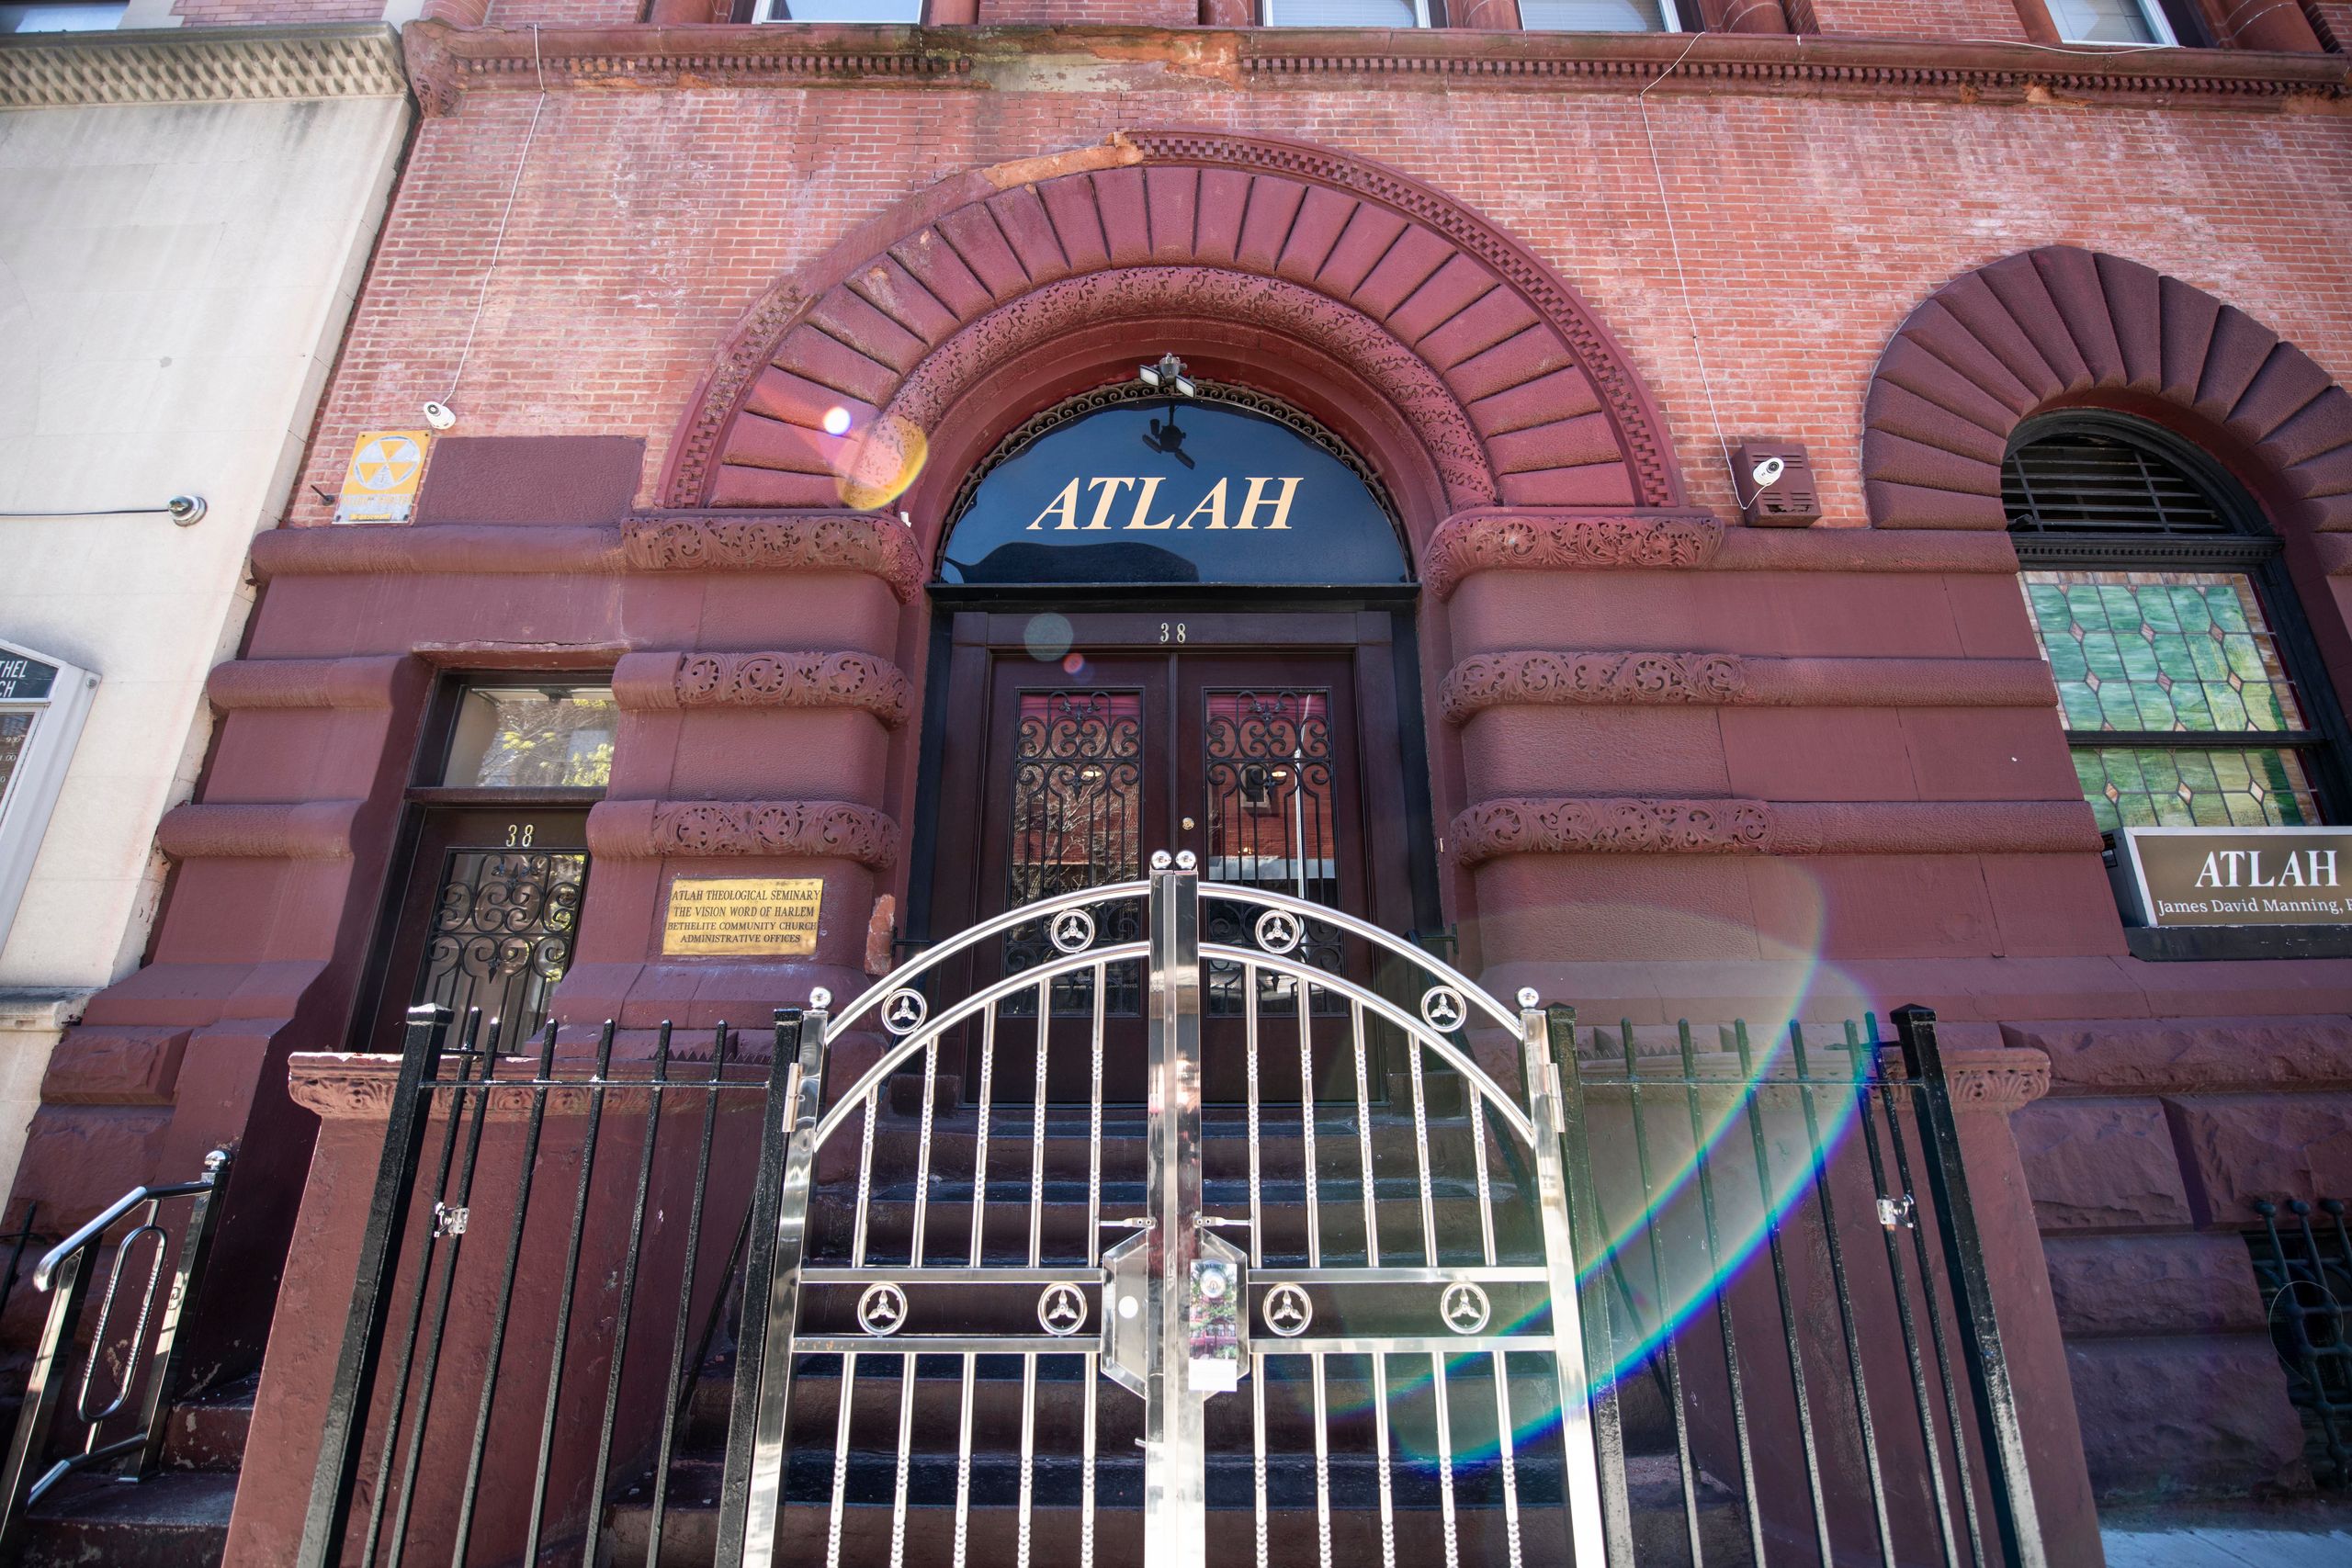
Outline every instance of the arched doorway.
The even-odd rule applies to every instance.
[[[1436,862],[1419,706],[1411,558],[1381,478],[1343,442],[1301,412],[1246,388],[1186,379],[1189,395],[1140,383],[1097,389],[1046,409],[1004,437],[956,491],[933,568],[933,635],[909,913],[915,932],[955,932],[1044,897],[1140,877],[1154,852],[1193,852],[1207,882],[1283,891],[1407,934],[1437,927]],[[1307,937],[1314,962],[1370,985],[1379,980],[1370,951],[1326,927]],[[1010,975],[1050,952],[1043,928],[1023,927],[975,960]],[[1205,1009],[1211,1035],[1238,1025],[1241,976],[1211,969]],[[1112,1029],[1134,1028],[1141,1009],[1133,976],[1115,976],[1103,1003]],[[1094,1006],[1081,978],[1058,987],[1046,1005],[1077,1029]],[[1211,1099],[1239,1100],[1238,1054],[1209,1051]],[[1088,1091],[1080,1056],[1064,1053],[1051,1096],[1077,1100]],[[1114,1100],[1141,1096],[1140,1054],[1115,1054]],[[1335,1026],[1316,1061],[1334,1094],[1343,1066]],[[1260,1087],[1286,1099],[1299,1090],[1295,1061]]]

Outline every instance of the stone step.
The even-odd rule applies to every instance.
[[[162,1463],[167,1468],[187,1471],[234,1472],[239,1467],[250,1430],[258,1381],[257,1372],[227,1385],[194,1395],[177,1404],[168,1420]]]
[[[24,1520],[18,1568],[85,1568],[91,1563],[113,1568],[209,1568],[221,1562],[238,1477],[232,1472],[196,1470],[168,1470],[136,1484],[104,1476],[75,1477],[61,1483]]]

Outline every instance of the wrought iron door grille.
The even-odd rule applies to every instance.
[[[2307,1433],[2306,1457],[2316,1483],[2324,1489],[2352,1488],[2352,1230],[2347,1230],[2345,1202],[2323,1198],[2316,1206],[2299,1199],[2289,1201],[2283,1220],[2278,1206],[2264,1200],[2253,1205],[2264,1226],[2248,1236],[2256,1280],[2267,1307],[2271,1337],[2288,1375],[2289,1397],[2301,1415]]]
[[[440,1006],[458,1014],[476,1010],[504,1021],[508,1039],[534,1035],[546,1019],[548,998],[571,964],[588,864],[587,853],[459,847],[447,852],[415,1003]]]
[[[1020,694],[1012,759],[1012,839],[1006,904],[1013,908],[1078,889],[1132,880],[1142,873],[1143,696],[1139,691],[1024,692]],[[1043,925],[1034,921],[1013,927],[1004,937],[1003,973],[1011,975],[1033,969],[1055,952]],[[1050,1010],[1058,1016],[1082,1016],[1093,1009],[1095,978],[1082,972],[1057,978],[1049,995]],[[1101,977],[1109,1015],[1132,1018],[1140,1009],[1139,975],[1134,965],[1119,965]],[[1033,1016],[1037,1000],[1025,987],[1005,998],[1000,1008],[1009,1017]],[[1097,918],[1115,924],[1124,912],[1105,908]]]
[[[1326,688],[1270,688],[1204,692],[1203,774],[1208,849],[1201,863],[1204,882],[1272,890],[1332,908],[1340,904],[1330,692]],[[1208,1015],[1238,1018],[1253,1005],[1265,1016],[1295,1016],[1300,987],[1286,975],[1262,973],[1254,1004],[1241,995],[1240,967],[1218,961],[1206,970]],[[1314,967],[1339,974],[1344,966],[1344,945],[1336,925],[1309,919],[1301,936],[1300,954]],[[1239,907],[1216,902],[1209,910],[1211,942],[1240,941]],[[1331,994],[1310,987],[1326,1017],[1343,1010]]]

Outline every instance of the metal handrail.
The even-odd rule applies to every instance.
[[[203,1174],[190,1182],[135,1187],[41,1257],[32,1283],[52,1300],[0,1478],[0,1559],[11,1555],[30,1506],[67,1474],[137,1452],[137,1462],[121,1479],[136,1483],[154,1473],[165,1438],[172,1398],[187,1353],[179,1328],[201,1277],[220,1211],[216,1201],[232,1162],[229,1150],[216,1149],[206,1156]],[[94,1261],[108,1229],[143,1205],[147,1213],[118,1246],[73,1410],[84,1428],[80,1452],[52,1462],[35,1479],[68,1380],[66,1363],[91,1291]],[[94,1411],[90,1396],[105,1350],[117,1292],[131,1247],[152,1233],[156,1246],[125,1358],[121,1383],[110,1400]],[[164,1235],[156,1221],[163,1201],[185,1197],[194,1200],[159,1318],[155,1293],[163,1277]],[[100,1441],[107,1422],[128,1404],[140,1381],[141,1357],[150,1322],[157,1324],[137,1429],[112,1441]]]

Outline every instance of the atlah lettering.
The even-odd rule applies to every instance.
[[[1108,476],[1072,479],[1027,526],[1027,531],[1054,530],[1094,531],[1237,530],[1288,530],[1288,516],[1302,479],[1298,476],[1256,476],[1244,479],[1247,489],[1237,506],[1231,500],[1231,479],[1219,478],[1189,511],[1180,514],[1172,505],[1155,518],[1164,476]]]

